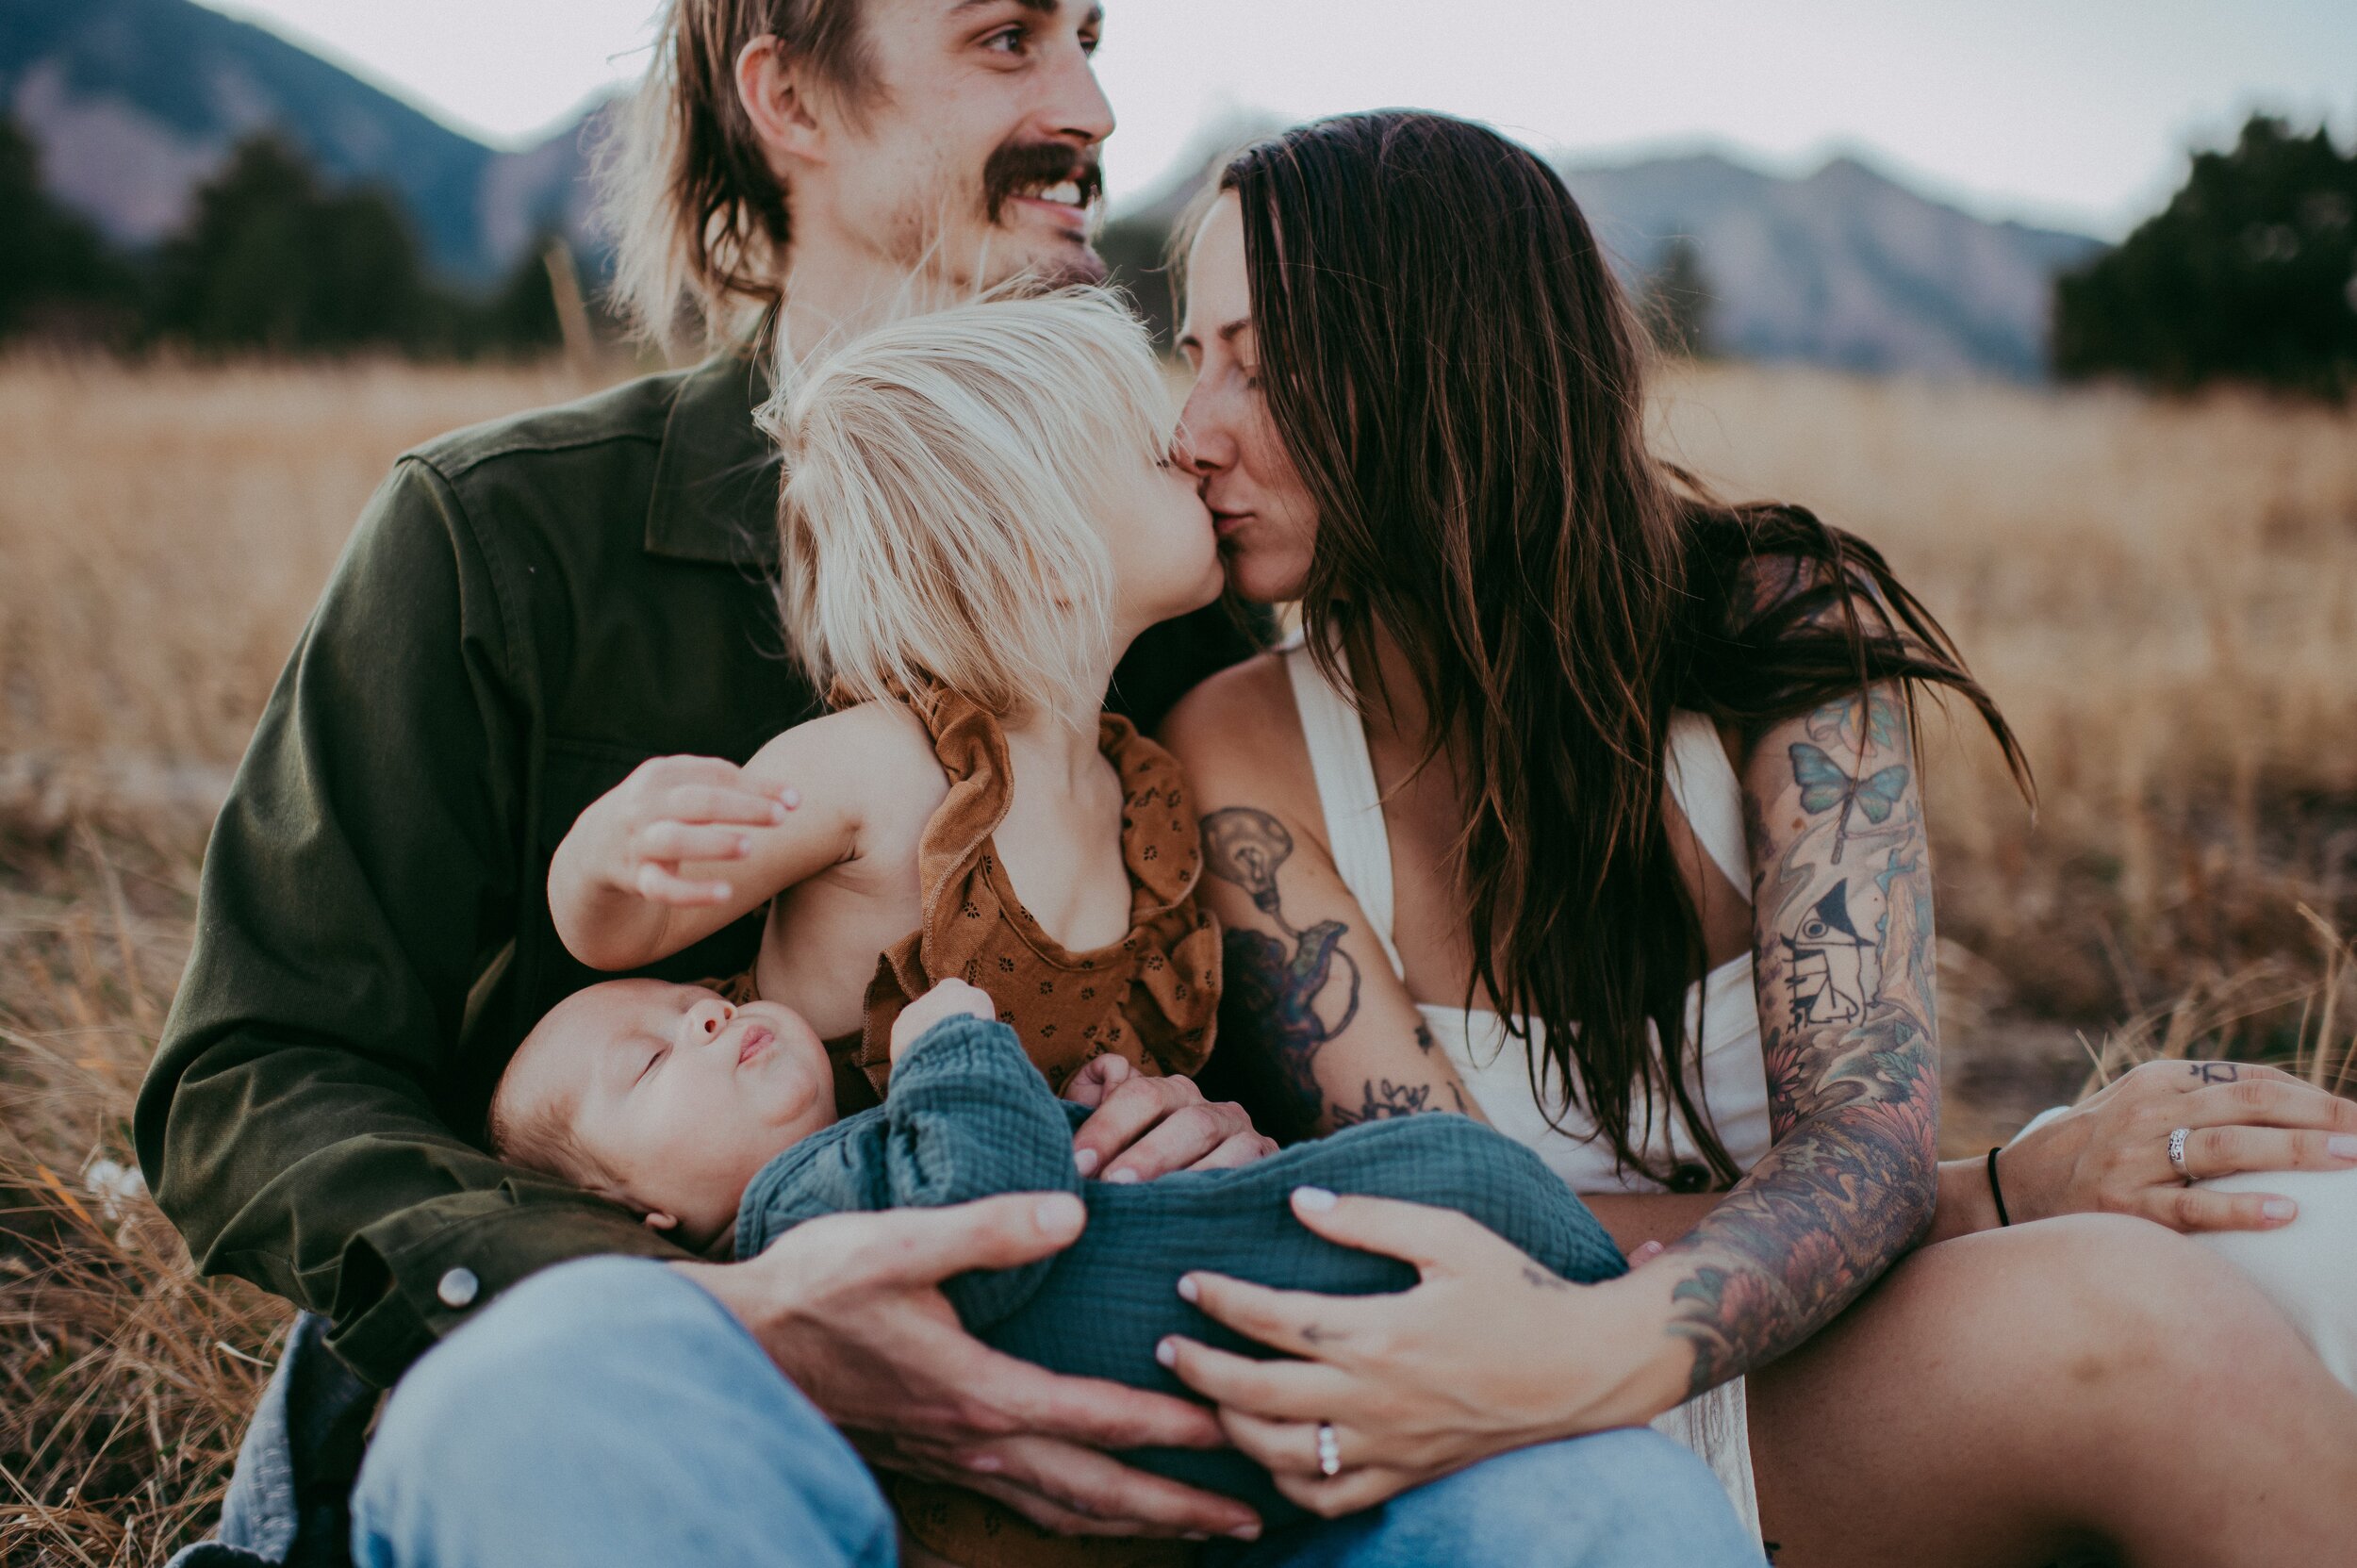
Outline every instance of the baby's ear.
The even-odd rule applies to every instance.
[[[660,1212],[651,1212],[643,1216],[643,1221],[650,1229],[659,1232],[667,1233],[676,1230],[681,1223],[675,1216]]]

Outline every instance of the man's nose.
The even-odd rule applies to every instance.
[[[1115,129],[1116,120],[1109,101],[1095,75],[1090,57],[1076,44],[1058,53],[1055,68],[1048,73],[1047,100],[1041,107],[1041,117],[1053,127],[1052,135],[1088,146],[1103,142]]]

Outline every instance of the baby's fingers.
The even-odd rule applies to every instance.
[[[732,827],[704,825],[666,819],[647,825],[636,834],[631,846],[634,853],[649,861],[662,862],[733,860],[742,858],[749,852],[750,841],[746,833]]]
[[[633,881],[637,894],[652,902],[682,907],[700,907],[724,903],[732,897],[733,889],[729,883],[699,881],[684,878],[666,866],[652,862],[639,864]]]

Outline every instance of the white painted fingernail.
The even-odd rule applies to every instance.
[[[2267,1219],[2275,1221],[2287,1221],[2296,1217],[2298,1213],[2298,1204],[2291,1199],[2279,1197],[2266,1200],[2262,1206],[2262,1213]]]
[[[1333,1210],[1337,1203],[1337,1196],[1330,1190],[1313,1186],[1304,1186],[1294,1189],[1293,1196],[1295,1206],[1300,1210],[1322,1213]]]
[[[2336,1134],[2328,1138],[2326,1147],[2329,1154],[2335,1159],[2357,1161],[2357,1135],[2346,1134]]]
[[[1261,1525],[1253,1524],[1239,1527],[1228,1532],[1231,1538],[1248,1542],[1257,1540],[1261,1532]]]
[[[784,809],[789,811],[798,808],[802,800],[797,789],[787,788],[781,793],[780,801]]]
[[[1068,1194],[1057,1194],[1041,1198],[1034,1207],[1035,1225],[1042,1232],[1052,1236],[1077,1231],[1082,1215],[1082,1206],[1077,1198]]]
[[[1106,1172],[1105,1180],[1117,1187],[1125,1187],[1138,1179],[1138,1172],[1131,1170],[1118,1170]]]
[[[1076,1168],[1080,1176],[1085,1178],[1094,1173],[1101,1163],[1101,1156],[1098,1151],[1088,1148],[1076,1149],[1074,1160]]]
[[[1199,1295],[1199,1288],[1193,1275],[1180,1277],[1177,1284],[1177,1293],[1181,1299],[1191,1304],[1197,1301]]]
[[[968,1457],[964,1461],[966,1468],[977,1473],[995,1474],[1003,1469],[1003,1461],[995,1455],[987,1454],[977,1454]]]
[[[1155,1357],[1159,1363],[1166,1368],[1175,1366],[1177,1356],[1175,1343],[1167,1337],[1158,1342],[1155,1351]]]

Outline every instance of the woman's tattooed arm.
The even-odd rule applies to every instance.
[[[1275,816],[1255,808],[1236,806],[1208,812],[1201,823],[1208,873],[1203,892],[1226,927],[1220,1049],[1258,1051],[1274,1062],[1304,1118],[1324,1131],[1430,1110],[1470,1112],[1455,1075],[1397,981],[1390,974],[1357,906],[1329,869],[1296,857],[1294,836]]]
[[[1693,1345],[1690,1389],[1697,1394],[1791,1349],[1832,1318],[1913,1245],[1932,1219],[1936,1192],[1938,1094],[1931,877],[1908,712],[1897,688],[1881,687],[1755,736],[1744,786],[1751,844],[1756,984],[1774,1147],[1697,1229],[1671,1248],[1665,1263],[1684,1271],[1673,1288],[1671,1330]]]

